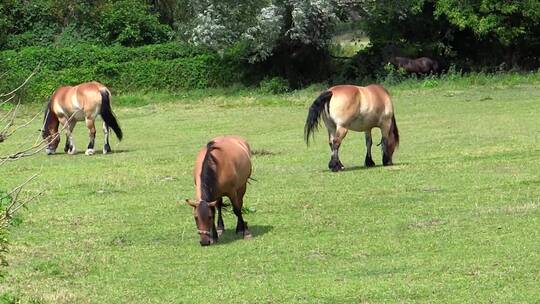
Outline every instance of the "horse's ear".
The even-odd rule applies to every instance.
[[[197,207],[198,206],[198,202],[194,201],[190,199],[185,199],[186,203],[191,206],[193,207]]]

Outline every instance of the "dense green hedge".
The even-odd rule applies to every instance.
[[[39,73],[33,77],[21,94],[24,102],[37,101],[41,102],[51,94],[55,88],[64,85],[69,85],[92,80],[97,80],[108,86],[116,93],[163,90],[172,91],[186,89],[226,86],[240,81],[242,77],[240,56],[232,52],[220,55],[214,52],[203,49],[177,43],[160,44],[134,48],[130,48],[118,46],[105,48],[94,46],[80,46],[72,48],[26,48],[19,51],[5,51],[0,53],[0,73],[5,74],[0,83],[0,92],[5,92],[21,83],[31,72],[36,66],[40,65]]]

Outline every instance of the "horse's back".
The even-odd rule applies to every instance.
[[[360,105],[358,97],[359,93],[359,87],[354,85],[338,85],[330,88],[327,90],[332,92],[332,96],[330,100],[328,108],[329,116],[336,125],[347,125],[350,121],[354,119],[360,110]]]
[[[379,127],[381,123],[393,114],[393,108],[388,91],[383,87],[379,85],[369,85],[365,87],[350,85],[339,85],[329,89],[333,94],[329,107],[330,117],[336,125],[357,131],[365,131],[375,127]]]
[[[373,84],[365,87],[360,87],[361,97],[361,115],[363,116],[363,120],[370,126],[367,127],[378,127],[385,121],[393,115],[393,106],[389,92],[382,86],[377,84]]]
[[[215,144],[213,145],[218,149],[214,150],[214,155],[221,156],[221,169],[228,171],[229,174],[237,175],[240,180],[244,179],[247,181],[251,173],[251,151],[249,145],[246,140],[239,136],[224,136],[222,137],[218,137],[213,140]]]
[[[421,57],[417,59],[416,60],[420,68],[422,73],[429,73],[431,72],[436,73],[438,70],[439,66],[437,61],[428,57]]]
[[[237,190],[246,184],[251,174],[251,152],[250,147],[246,140],[239,136],[221,136],[211,140],[212,144],[212,148],[210,152],[215,160],[216,171],[218,182],[218,195],[222,196],[227,195]],[[198,183],[204,159],[207,152],[207,147],[205,147],[198,152],[194,174],[195,182]]]
[[[56,113],[61,116],[70,117],[75,113],[75,120],[84,120],[85,117],[95,118],[99,113],[102,100],[102,97],[100,91],[105,90],[109,91],[104,85],[96,81],[92,81],[73,86],[65,86],[57,88],[51,97],[51,100],[55,103],[54,108]]]
[[[101,105],[102,101],[102,96],[101,92],[109,90],[102,84],[93,80],[92,82],[88,82],[80,84],[74,87],[77,98],[80,103],[84,104],[84,108],[92,108],[97,111]]]

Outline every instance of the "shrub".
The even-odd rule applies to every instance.
[[[287,80],[281,77],[274,77],[272,78],[267,78],[261,81],[259,85],[260,89],[263,93],[278,94],[284,93],[288,91],[289,89],[289,84]]]
[[[169,43],[158,45],[151,45],[138,48],[130,48],[119,46],[110,47],[88,46],[83,45],[71,48],[43,48],[35,47],[25,48],[19,51],[5,51],[0,53],[0,72],[6,73],[0,85],[0,91],[5,91],[22,81],[36,66],[40,65],[40,72],[31,79],[28,85],[21,92],[24,101],[37,101],[42,102],[59,86],[70,85],[93,80],[99,81],[110,87],[115,93],[155,91],[160,90],[170,91],[225,86],[241,81],[243,77],[242,68],[241,51],[227,52],[221,56],[217,53],[203,48],[190,46],[178,43]]]
[[[166,25],[160,24],[157,15],[148,13],[150,10],[149,5],[142,1],[122,0],[109,3],[106,5],[101,18],[102,40],[111,43],[118,43],[125,46],[138,46],[147,44],[160,43],[165,42],[172,35],[170,27]]]

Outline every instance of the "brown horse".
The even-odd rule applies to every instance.
[[[397,68],[402,68],[408,73],[424,74],[428,74],[432,73],[435,74],[439,72],[439,65],[437,61],[433,59],[427,57],[423,57],[415,59],[412,59],[404,57],[394,57],[390,59],[390,63],[394,65]]]
[[[200,245],[205,246],[215,243],[224,231],[224,225],[222,215],[223,196],[227,196],[232,203],[234,213],[237,217],[236,233],[242,233],[244,239],[250,239],[252,235],[248,229],[247,222],[243,221],[242,212],[243,198],[246,191],[246,186],[251,174],[251,151],[249,145],[243,138],[236,136],[216,137],[211,141],[198,153],[193,173],[194,177],[196,197],[195,201],[187,200],[185,201],[194,208],[194,216],[200,238]],[[218,211],[217,230],[214,222],[216,207]]]
[[[85,154],[90,155],[94,154],[94,146],[96,130],[95,125],[95,120],[98,115],[101,115],[103,122],[103,129],[105,136],[105,141],[103,149],[103,154],[111,152],[109,141],[109,127],[113,129],[118,139],[121,140],[123,136],[122,131],[112,111],[110,103],[110,91],[103,85],[97,82],[88,82],[73,86],[66,86],[58,88],[53,94],[50,99],[45,110],[44,121],[42,132],[43,139],[47,139],[47,143],[46,154],[54,154],[60,141],[59,130],[59,125],[62,124],[66,131],[66,142],[64,151],[70,154],[75,154],[76,150],[72,136],[72,133],[77,121],[85,121],[86,125],[89,130],[89,143]]]
[[[309,145],[309,137],[318,126],[321,115],[328,131],[331,157],[328,167],[334,172],[343,170],[344,166],[339,159],[338,151],[342,141],[349,130],[364,132],[367,150],[365,161],[366,167],[375,166],[371,154],[372,141],[371,130],[376,127],[381,129],[382,139],[383,165],[391,165],[393,152],[399,143],[399,133],[395,119],[393,105],[389,93],[381,85],[371,85],[364,87],[349,85],[337,85],[324,92],[314,101],[309,110],[305,126],[305,140]]]

